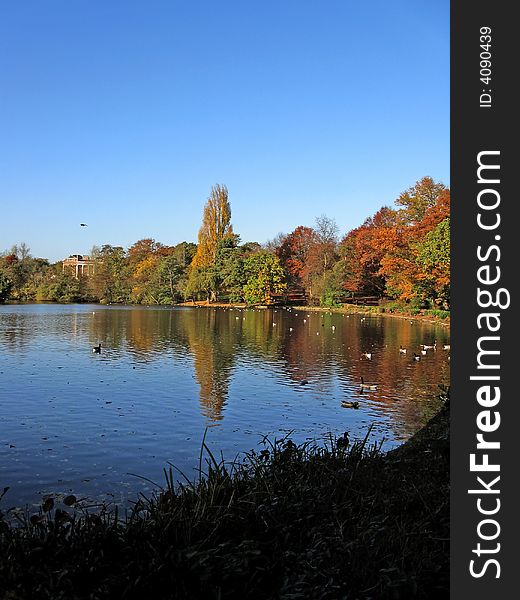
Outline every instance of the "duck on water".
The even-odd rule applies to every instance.
[[[377,385],[375,384],[366,384],[364,383],[364,379],[362,376],[361,379],[360,391],[370,390],[371,391],[377,390]]]

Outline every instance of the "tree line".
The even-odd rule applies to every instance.
[[[92,249],[90,259],[94,266],[94,274],[78,278],[60,262],[52,264],[46,259],[32,257],[26,244],[17,245],[0,255],[0,301],[39,301],[125,303],[169,305],[185,301],[230,302],[253,304],[268,304],[274,300],[282,301],[292,292],[303,294],[311,305],[335,306],[358,297],[390,298],[416,308],[450,308],[450,190],[430,177],[424,177],[397,198],[394,207],[384,206],[362,224],[341,237],[336,221],[324,215],[317,217],[313,226],[300,225],[288,234],[281,233],[267,243],[243,242],[231,225],[231,208],[226,185],[214,185],[205,206],[197,244],[184,241],[174,246],[168,246],[149,238],[139,240],[127,249],[107,244]]]

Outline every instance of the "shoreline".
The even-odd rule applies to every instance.
[[[381,311],[386,307],[349,304],[345,304],[339,307],[326,307],[302,305],[249,306],[244,303],[213,303],[209,304],[203,300],[195,303],[184,302],[172,306],[194,307],[207,308],[229,308],[245,310],[254,308],[266,310],[271,309],[288,309],[302,311],[326,313],[349,314],[359,314],[375,316],[398,318],[422,321],[437,324],[442,324],[448,327],[450,326],[450,315],[444,318],[428,314],[421,313],[415,314],[411,311],[405,312],[392,312],[388,310]]]
[[[346,304],[339,307],[326,307],[303,305],[248,305],[244,303],[232,303],[214,302],[209,304],[205,301],[189,302],[183,302],[169,305],[165,304],[129,304],[90,302],[58,302],[50,301],[30,302],[6,301],[2,306],[49,305],[71,305],[75,304],[84,305],[126,307],[161,308],[174,308],[178,307],[189,308],[217,308],[247,310],[252,309],[267,310],[288,309],[302,311],[345,314],[359,314],[375,316],[398,318],[428,322],[434,324],[440,324],[450,327],[451,316],[441,317],[425,313],[428,309],[423,309],[423,312],[416,313],[402,309],[398,309],[394,312],[383,307],[366,305]],[[442,311],[448,313],[450,311]]]

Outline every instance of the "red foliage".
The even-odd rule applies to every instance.
[[[18,262],[19,258],[15,255],[17,254],[10,254],[4,257],[4,259],[6,265],[10,265]]]
[[[276,253],[283,267],[290,277],[296,282],[300,282],[303,278],[309,252],[316,240],[316,232],[311,228],[303,226],[299,226],[291,233],[284,238]]]

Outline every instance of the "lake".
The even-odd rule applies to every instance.
[[[213,453],[231,460],[240,452],[261,448],[264,434],[277,439],[289,434],[294,441],[317,440],[349,431],[351,439],[363,438],[372,424],[371,439],[388,449],[408,438],[439,409],[438,384],[449,384],[450,364],[443,344],[449,344],[449,327],[415,319],[277,309],[244,309],[37,304],[0,306],[0,489],[11,486],[0,507],[38,505],[45,494],[68,494],[124,504],[142,492],[148,495],[154,487],[148,480],[163,484],[163,469],[172,464],[192,479],[196,476],[202,439],[207,428],[206,442]],[[414,362],[413,352],[420,354],[420,344],[434,345],[438,346]],[[377,384],[376,391],[360,391],[361,376],[369,384]],[[359,401],[359,409],[342,408],[341,400]],[[100,355],[91,351],[99,342],[103,346]],[[408,350],[406,355],[399,352],[400,345]],[[371,360],[362,356],[366,351],[372,354]]]

